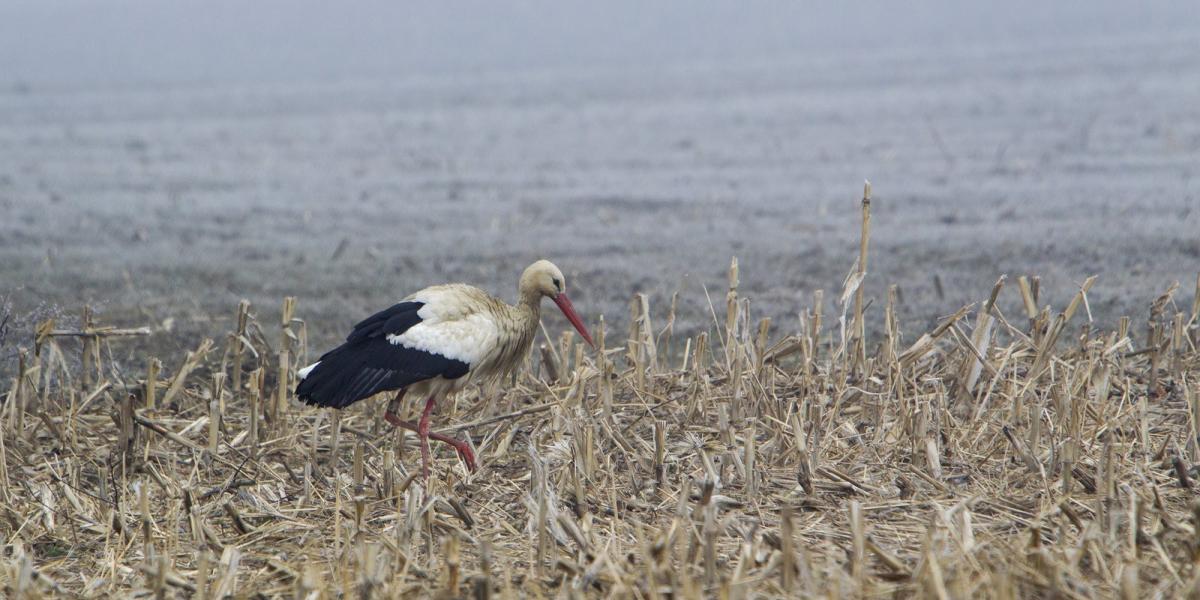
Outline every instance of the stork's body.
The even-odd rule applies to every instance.
[[[429,422],[436,400],[457,392],[473,382],[488,381],[514,371],[527,353],[538,327],[541,298],[550,296],[589,343],[591,338],[567,298],[562,271],[547,261],[538,261],[525,270],[520,280],[518,304],[512,306],[475,287],[456,283],[426,288],[358,323],[342,345],[326,353],[315,363],[301,370],[296,393],[303,402],[339,409],[383,391],[398,391],[385,416],[389,423],[417,431],[422,447],[423,471],[427,477],[429,456],[428,437],[453,444],[470,469],[476,468],[473,453],[466,442],[429,432]],[[394,413],[408,392],[427,399],[421,420],[416,424],[400,420]]]

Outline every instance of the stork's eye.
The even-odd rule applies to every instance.
[[[562,285],[560,280],[556,278],[552,278],[552,282],[556,290],[561,291],[562,289]]]

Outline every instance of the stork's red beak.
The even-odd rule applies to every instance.
[[[582,321],[575,311],[571,302],[565,293],[560,293],[552,297],[552,299],[571,323],[587,342],[589,345],[594,347],[594,343]]]

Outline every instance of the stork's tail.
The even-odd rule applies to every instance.
[[[297,374],[300,380],[304,380],[319,364],[320,366],[320,360],[297,371]]]
[[[331,406],[327,401],[326,394],[319,393],[327,388],[332,379],[336,379],[336,374],[333,369],[326,368],[318,370],[323,361],[317,361],[297,371],[298,381],[295,390],[296,397],[307,404],[319,406]]]
[[[323,355],[320,360],[298,371],[299,381],[295,390],[296,397],[307,404],[324,407],[343,408],[361,399],[388,388],[393,388],[392,373],[383,369],[374,369],[365,364],[370,349],[358,345],[345,344]]]

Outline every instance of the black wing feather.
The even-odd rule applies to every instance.
[[[383,391],[402,389],[414,383],[439,376],[452,380],[468,373],[469,365],[462,361],[392,343],[387,339],[387,335],[400,335],[422,320],[416,313],[424,304],[419,302],[402,302],[367,318],[356,325],[345,343],[321,356],[319,363],[298,383],[295,393],[303,401],[312,405],[341,408]]]
[[[418,311],[425,305],[421,302],[409,301],[396,304],[365,319],[356,324],[347,338],[347,342],[355,342],[370,337],[380,337],[390,334],[399,335],[421,321]]]

